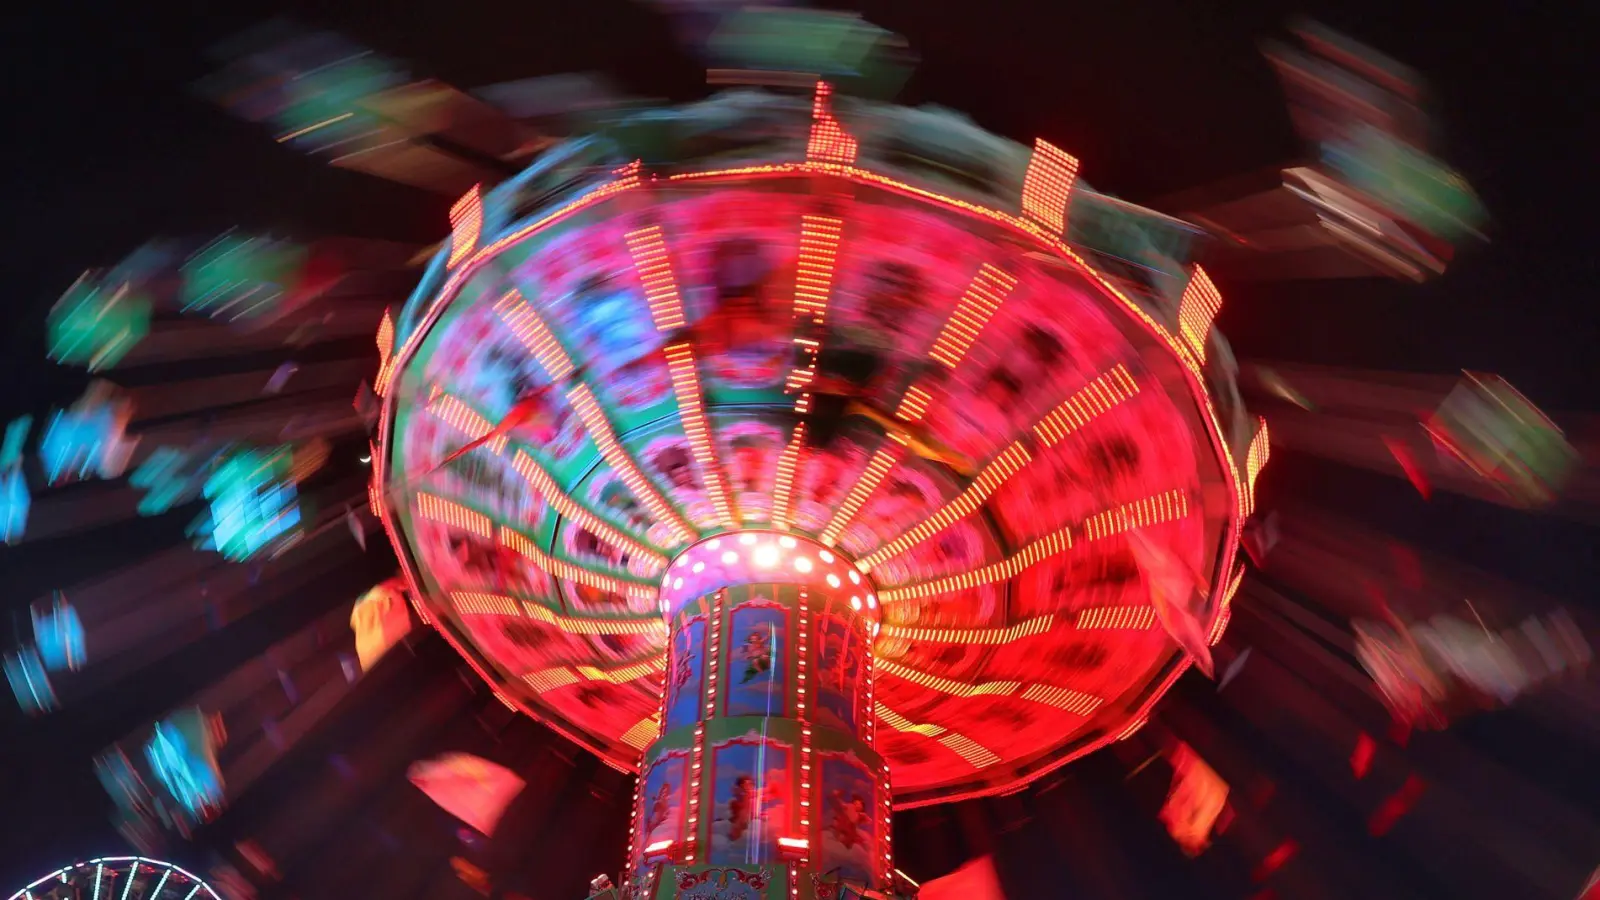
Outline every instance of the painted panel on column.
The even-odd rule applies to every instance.
[[[858,883],[872,883],[878,855],[878,819],[876,815],[876,784],[872,769],[852,753],[821,752],[823,814],[820,858],[813,867],[824,872],[836,872],[846,880]]]
[[[688,752],[679,750],[663,754],[651,767],[646,777],[641,794],[642,811],[639,820],[639,833],[636,837],[635,845],[640,856],[640,870],[645,848],[662,841],[683,842],[686,838],[685,817]]]
[[[678,629],[670,646],[666,705],[665,732],[697,722],[703,688],[706,641],[706,618],[697,616]]]
[[[728,634],[724,639],[730,649],[727,658],[724,714],[728,716],[756,715],[782,717],[787,714],[789,623],[788,609],[770,598],[770,588],[762,588],[749,600],[735,606],[730,616]]]
[[[716,744],[712,750],[713,812],[708,863],[715,865],[740,865],[779,861],[778,838],[791,836],[795,826],[792,821],[790,752],[788,748],[764,741],[758,733]]]
[[[861,707],[862,677],[865,662],[862,636],[845,620],[832,615],[819,618],[817,625],[817,662],[815,679],[816,723],[855,734],[858,727],[858,713]]]

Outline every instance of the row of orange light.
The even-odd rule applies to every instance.
[[[1207,344],[1214,319],[1222,305],[1222,299],[1210,276],[1197,264],[1193,269],[1190,279],[1181,295],[1178,313],[1179,330],[1184,340],[1202,366],[1207,358]]]
[[[890,440],[876,450],[863,471],[857,478],[820,536],[820,540],[823,545],[831,547],[835,545],[851,520],[903,454],[908,438],[892,431],[889,435]]]
[[[921,421],[927,411],[931,398],[930,394],[918,384],[913,384],[907,389],[895,411],[895,417],[909,424],[915,424]]]
[[[484,211],[481,184],[468,191],[452,205],[449,214],[452,229],[451,238],[451,248],[447,262],[448,266],[453,267],[475,250],[480,242],[484,216]]]
[[[651,615],[635,618],[581,617],[558,614],[538,603],[498,594],[483,592],[455,591],[450,594],[455,610],[462,615],[495,615],[533,619],[553,626],[568,634],[613,635],[664,635],[667,625],[658,617]]]
[[[999,453],[958,496],[899,537],[858,561],[858,567],[866,571],[926,540],[976,511],[991,495],[1032,458],[1021,442],[1014,442]]]
[[[879,719],[897,731],[916,734],[934,739],[955,752],[975,768],[984,768],[1000,761],[1000,757],[970,738],[939,725],[914,723],[879,702],[875,708]]]
[[[534,490],[559,514],[571,520],[600,539],[632,556],[649,561],[653,569],[665,566],[668,561],[666,557],[641,543],[592,513],[561,490],[550,475],[526,451],[518,450],[513,457],[513,469],[523,476]]]
[[[1047,632],[1054,626],[1054,615],[1047,614],[1022,621],[1004,628],[923,628],[886,624],[882,627],[882,633],[885,638],[916,642],[955,644],[1002,645]]]
[[[1033,433],[1045,447],[1052,447],[1071,434],[1083,428],[1096,418],[1138,394],[1139,387],[1125,367],[1119,363],[1057,406],[1033,427]]]
[[[679,408],[679,416],[702,482],[706,487],[719,520],[724,528],[735,529],[740,525],[736,504],[712,442],[709,423],[705,414],[695,358],[691,346],[686,342],[668,346],[665,350],[669,373]]]
[[[585,568],[551,556],[538,548],[534,542],[515,530],[501,525],[499,532],[499,538],[501,543],[525,558],[537,568],[557,578],[586,586],[601,591],[623,595],[635,599],[655,599],[656,591],[653,585],[623,579],[590,571]]]
[[[1246,517],[1254,512],[1256,480],[1270,458],[1270,438],[1267,424],[1265,418],[1258,418],[1258,428],[1249,445],[1246,457],[1246,467],[1244,483],[1241,488],[1241,513]]]
[[[659,332],[669,332],[683,327],[685,323],[684,309],[663,236],[662,228],[657,224],[629,232],[625,237],[631,255],[656,327]]]
[[[496,302],[495,309],[501,319],[541,366],[553,381],[561,381],[570,376],[575,368],[570,356],[544,320],[515,288],[507,292]]]
[[[804,445],[806,429],[804,421],[796,424],[789,441],[780,455],[776,468],[771,515],[771,521],[775,529],[786,532],[792,526],[792,516],[793,492],[799,456]]]
[[[803,613],[798,616],[797,639],[797,679],[796,716],[800,720],[801,736],[801,833],[810,835],[812,750],[812,730],[808,715],[808,652],[810,609],[809,592],[803,585],[799,592],[799,608]],[[808,865],[809,846],[795,849],[802,851],[800,866]],[[791,895],[797,887],[796,882],[791,882]]]
[[[807,159],[815,162],[845,165],[852,165],[856,162],[859,146],[857,139],[848,134],[832,112],[831,105],[832,87],[825,82],[819,81],[815,88],[812,113],[813,120],[807,144]]]
[[[1013,442],[993,458],[961,494],[899,537],[863,558],[858,565],[868,570],[928,539],[977,511],[988,498],[1034,458],[1020,442]],[[1118,364],[1059,404],[1033,427],[1033,432],[1046,447],[1053,446],[1100,415],[1135,395],[1139,388],[1124,366]]]
[[[1030,543],[1005,560],[966,572],[881,591],[882,602],[888,604],[973,588],[1013,578],[1023,571],[1071,548],[1073,526],[1065,526]],[[1181,490],[1171,490],[1099,513],[1084,522],[1081,528],[1086,540],[1097,540],[1133,528],[1139,528],[1180,518],[1188,514],[1187,493]]]
[[[589,387],[581,381],[569,391],[568,399],[603,457],[630,491],[652,515],[655,521],[667,525],[676,541],[686,543],[694,538],[697,533],[645,477],[620,443]]]
[[[649,561],[653,568],[665,567],[667,559],[661,554],[630,537],[590,512],[559,489],[555,482],[533,458],[519,449],[513,459],[513,467],[552,508],[618,549]],[[457,398],[436,389],[429,403],[429,411],[472,439],[480,438],[493,428],[488,419]],[[503,434],[485,445],[492,452],[498,454],[505,450],[508,440]]]
[[[986,262],[980,268],[946,320],[929,353],[930,357],[952,370],[958,366],[985,325],[993,316],[1005,299],[1018,283],[1018,278]]]

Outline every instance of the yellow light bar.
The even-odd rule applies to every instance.
[[[1086,717],[1094,712],[1103,703],[1102,699],[1079,691],[1044,685],[1031,685],[1022,693],[1022,699],[1048,705]]]
[[[969,697],[990,695],[1009,696],[1021,688],[1022,684],[1016,681],[1001,681],[970,684],[938,676],[884,659],[876,659],[877,673],[894,676],[928,688],[959,697]]]
[[[471,440],[477,440],[492,430],[494,425],[484,416],[455,396],[438,391],[430,400],[427,407],[428,412],[438,417],[454,429],[463,433]],[[489,442],[484,446],[496,455],[502,453],[507,444],[508,438],[502,434]]]
[[[1178,314],[1180,334],[1200,364],[1204,364],[1207,354],[1206,343],[1215,317],[1220,310],[1222,303],[1221,295],[1206,272],[1200,266],[1195,265],[1189,282],[1181,294]]]
[[[501,527],[499,531],[500,542],[530,561],[537,568],[555,577],[610,593],[620,594],[632,598],[654,600],[657,594],[656,588],[651,585],[593,572],[585,568],[551,556],[538,548],[531,540],[513,529]]]
[[[512,289],[502,296],[495,306],[496,311],[512,332],[532,355],[553,381],[559,382],[569,377],[576,368],[569,355],[544,320],[516,289]]]
[[[660,726],[660,720],[652,716],[641,720],[627,730],[620,738],[621,743],[643,752],[655,738]]]
[[[451,247],[446,266],[453,267],[477,248],[481,235],[484,213],[481,185],[476,185],[452,205],[448,216],[452,227]]]
[[[454,502],[432,494],[420,492],[416,496],[417,511],[422,517],[461,530],[470,532],[487,539],[493,537],[493,524],[488,516]]]
[[[682,328],[685,324],[683,305],[660,225],[653,225],[627,233],[626,240],[651,311],[653,322],[659,332],[667,332]]]
[[[450,593],[451,602],[460,615],[495,615],[531,619],[543,622],[570,634],[611,635],[665,635],[667,628],[659,616],[651,614],[631,618],[586,616],[580,617],[559,614],[537,603],[504,595],[482,592],[455,591]]]
[[[1026,620],[1005,628],[923,628],[886,624],[882,626],[882,637],[916,642],[983,645],[1002,645],[1047,632],[1054,626],[1054,616],[1049,614]]]
[[[704,410],[696,361],[689,343],[679,343],[664,348],[670,375],[679,408],[679,416],[692,451],[698,471],[720,521],[725,528],[738,529],[741,524],[736,504],[717,455],[710,432],[710,425]]]
[[[908,423],[914,424],[921,421],[927,410],[931,397],[921,386],[915,384],[908,388],[895,412],[895,417]]]
[[[1124,366],[1119,364],[1112,369],[1101,375],[1057,406],[1034,426],[1033,433],[1047,447],[1052,447],[1075,431],[1085,426],[1094,419],[1138,393],[1138,386]]]
[[[1076,628],[1080,630],[1148,630],[1156,624],[1155,608],[1148,606],[1109,606],[1090,608],[1078,611],[1076,618]]]
[[[1245,483],[1240,493],[1241,503],[1241,517],[1247,517],[1253,513],[1255,501],[1255,487],[1258,476],[1270,459],[1270,439],[1267,423],[1264,418],[1258,418],[1258,428],[1248,448],[1246,459]]]
[[[818,325],[824,321],[829,302],[837,257],[843,229],[843,220],[835,217],[812,215],[803,215],[802,221],[794,301],[794,312],[797,317],[809,318]]]
[[[640,501],[656,520],[669,526],[676,540],[685,544],[698,535],[642,474],[627,452],[621,445],[589,387],[580,382],[568,392],[568,399],[603,457],[634,496]]]
[[[1175,489],[1122,505],[1095,515],[1084,523],[1083,534],[1086,539],[1092,541],[1134,529],[1171,521],[1184,517],[1188,514],[1188,499],[1185,490]]]
[[[559,488],[552,477],[526,452],[518,450],[513,459],[512,467],[527,480],[532,488],[559,514],[578,523],[583,528],[607,543],[634,556],[649,560],[653,567],[664,567],[668,561],[666,557],[631,537],[594,514],[586,507],[576,502]]]
[[[882,603],[889,604],[960,590],[965,590],[1011,578],[1028,568],[1072,548],[1071,527],[1066,526],[1031,543],[1007,559],[970,571],[879,592]]]
[[[777,465],[773,496],[771,517],[774,528],[784,531],[789,530],[792,524],[792,511],[793,491],[799,455],[805,439],[805,422],[796,424],[790,440],[781,454]]]
[[[1079,160],[1059,148],[1041,139],[1036,139],[1035,147],[1025,174],[1022,196],[1022,209],[1025,216],[1045,227],[1054,237],[1064,233],[1071,194],[1079,168]]]
[[[831,520],[820,536],[820,542],[827,546],[834,546],[851,520],[904,452],[907,440],[903,435],[892,432],[888,435],[892,440],[876,451],[839,506]]]
[[[976,511],[991,495],[1013,475],[1031,461],[1032,457],[1021,443],[1014,442],[1004,449],[982,469],[974,480],[962,493],[917,525],[881,548],[859,561],[859,567],[868,570],[922,542]]]
[[[951,370],[956,368],[979,335],[982,329],[1018,282],[1015,277],[985,262],[974,276],[967,289],[946,321],[928,355]]]

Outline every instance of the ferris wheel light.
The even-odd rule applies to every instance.
[[[783,536],[778,539],[779,545],[785,549],[793,549],[798,545],[794,538],[787,536]]]
[[[704,571],[705,567],[705,562],[695,562],[691,569],[691,573],[698,574]]]
[[[841,581],[836,574],[829,573],[826,577],[826,579],[830,587],[837,588],[841,585]]]
[[[734,565],[738,560],[738,554],[732,551],[726,551],[721,556],[722,563],[726,565]]]
[[[826,550],[821,550],[818,554],[821,560],[826,563],[832,563],[836,560],[833,554]]]
[[[803,573],[809,573],[813,568],[813,563],[809,557],[802,556],[794,558],[794,566],[797,571]]]
[[[853,570],[847,572],[848,577],[852,584],[860,585],[861,581],[859,573]]]
[[[738,538],[738,542],[742,545],[747,546],[753,545],[756,541],[756,535],[747,533],[742,535]]]
[[[769,568],[775,566],[779,560],[779,552],[776,547],[769,545],[764,545],[756,550],[753,555],[753,561],[756,566],[764,568]]]

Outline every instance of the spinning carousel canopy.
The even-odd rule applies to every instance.
[[[901,806],[1008,788],[1127,733],[1224,624],[1227,595],[1237,584],[1235,541],[1266,446],[1238,406],[1227,347],[1209,328],[1220,299],[1202,272],[1175,290],[1110,274],[1061,238],[1073,216],[1127,211],[1074,183],[1076,161],[1043,142],[1032,151],[954,121],[935,147],[923,113],[857,103],[833,109],[824,85],[812,102],[743,92],[644,118],[660,167],[640,167],[626,129],[557,148],[516,179],[457,203],[452,234],[407,307],[385,321],[379,387],[386,396],[373,491],[424,613],[512,704],[628,771],[658,733],[667,636],[662,610],[674,560],[690,546],[730,531],[792,532],[831,548],[878,591],[875,717]],[[840,423],[823,421],[828,358],[841,349],[875,373]]]

